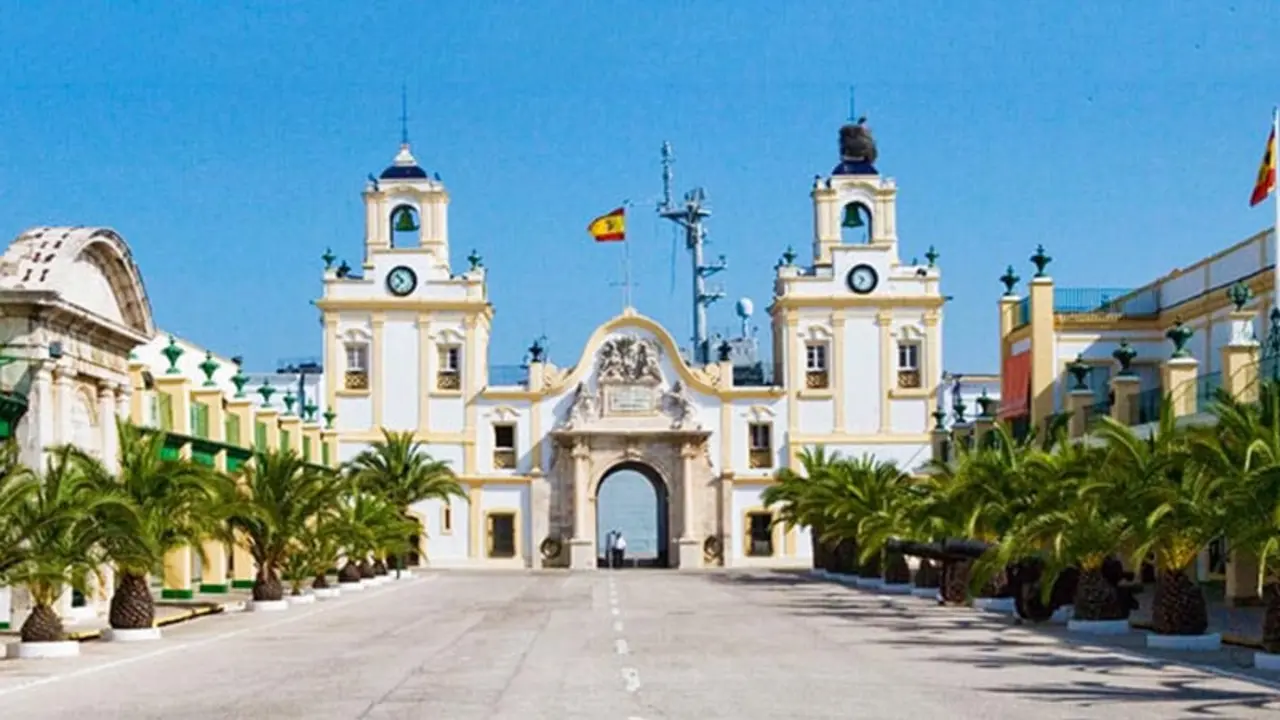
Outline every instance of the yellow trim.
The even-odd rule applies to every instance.
[[[889,391],[889,398],[902,400],[925,399],[932,399],[936,394],[936,387],[934,391],[924,388],[903,388],[891,387]],[[965,376],[965,380],[968,381],[968,376]]]
[[[845,309],[923,308],[940,308],[946,300],[940,296],[883,296],[879,295],[869,296],[852,295],[848,296],[802,296],[786,295],[776,299],[769,309],[770,314],[787,309],[809,308],[832,309],[836,308]],[[822,282],[830,282],[830,278],[822,278]],[[788,278],[789,282],[798,278]]]
[[[324,359],[324,368],[329,370],[324,373],[325,377],[326,407],[333,408],[336,412],[336,399],[339,389],[337,368],[342,367],[345,374],[345,358],[342,358],[343,364],[339,365],[338,351],[340,343],[338,337],[339,317],[338,313],[323,312],[324,339],[323,343]]]
[[[425,434],[430,434],[430,397],[429,390],[431,386],[430,366],[428,361],[432,343],[430,335],[430,315],[421,311],[417,317],[418,340],[418,411],[417,418],[418,432]]]
[[[485,559],[502,560],[518,560],[523,558],[521,513],[519,508],[499,508],[484,511],[484,532],[486,540],[486,546]],[[496,516],[512,516],[514,554],[510,557],[493,557],[494,539],[489,527],[490,519]]]
[[[883,393],[879,399],[879,425],[878,429],[880,433],[891,432],[892,425],[889,390],[895,386],[893,375],[893,370],[896,366],[896,353],[897,345],[894,341],[892,330],[893,314],[889,312],[878,312],[875,318],[881,350],[879,360],[880,385]]]
[[[357,390],[339,389],[334,392],[334,398],[369,398],[371,395],[371,391],[367,389],[365,390]]]
[[[927,444],[931,441],[929,433],[908,434],[882,433],[880,434],[833,434],[823,435],[819,434],[805,435],[796,434],[791,437],[792,445],[871,444]]]
[[[459,361],[459,370],[462,374],[461,390],[465,400],[463,434],[471,438],[475,438],[477,426],[478,407],[474,400],[476,393],[477,360],[487,357],[487,353],[478,351],[477,344],[476,317],[472,315],[464,318],[464,344]],[[477,464],[475,441],[463,447],[463,473],[470,474],[476,472]]]
[[[733,433],[732,428],[732,406],[728,403],[721,403],[720,408],[720,426],[721,430],[718,434],[720,445],[720,472],[730,471],[733,467],[732,442]]]
[[[478,560],[482,555],[480,542],[482,534],[481,529],[482,514],[481,516],[482,487],[474,481],[468,486],[468,500],[469,540],[468,557]]]
[[[741,553],[744,558],[771,558],[779,556],[779,550],[783,549],[778,537],[778,526],[775,522],[776,516],[772,510],[761,506],[752,506],[744,509],[741,514],[742,524],[741,537]],[[752,515],[768,515],[770,519],[770,555],[754,555],[749,552],[751,547],[751,528],[750,519]]]
[[[529,415],[530,439],[531,444],[530,451],[530,457],[531,471],[542,473],[542,450],[544,439],[542,435],[539,401],[535,400],[531,403]]]
[[[846,423],[845,416],[845,401],[847,393],[846,389],[843,385],[844,380],[845,330],[846,319],[843,311],[837,309],[833,312],[831,320],[832,332],[832,339],[828,369],[830,385],[835,391],[833,412],[834,428],[836,432],[844,432]]]
[[[383,402],[386,389],[384,385],[384,331],[385,315],[381,312],[374,312],[369,319],[372,327],[372,337],[370,353],[370,365],[368,369],[369,387],[372,397],[371,405],[372,423],[373,427],[383,427]]]
[[[468,313],[472,316],[479,314],[489,316],[493,314],[492,306],[484,299],[464,300],[449,300],[386,297],[373,299],[345,298],[326,298],[315,301],[315,306],[323,311],[376,311],[399,312],[461,312]]]
[[[474,442],[464,433],[432,432],[428,433],[414,432],[414,441],[426,444],[455,444],[459,445],[468,444]],[[341,431],[338,439],[343,442],[371,442],[383,439],[382,431],[378,429]]]
[[[832,400],[836,397],[836,393],[831,387],[821,389],[811,389],[803,388],[797,391],[798,398],[804,400]]]

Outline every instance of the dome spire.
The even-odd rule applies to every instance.
[[[402,83],[402,110],[400,118],[401,124],[401,144],[406,149],[409,145],[408,119],[407,110],[407,88],[405,83]]]

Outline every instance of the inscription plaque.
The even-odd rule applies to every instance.
[[[656,398],[654,388],[643,386],[626,385],[607,387],[605,391],[606,397],[606,409],[609,414],[652,414],[655,410]]]

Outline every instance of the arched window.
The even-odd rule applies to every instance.
[[[410,247],[416,244],[416,239],[420,226],[418,211],[413,206],[405,204],[395,207],[390,214],[390,235],[392,247]]]
[[[846,204],[843,210],[841,220],[841,239],[843,244],[866,244],[870,242],[872,237],[872,215],[870,209],[865,205],[857,201]]]

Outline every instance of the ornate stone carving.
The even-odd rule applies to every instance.
[[[687,427],[695,429],[701,427],[697,420],[697,408],[682,382],[677,381],[672,387],[670,391],[663,395],[673,417],[672,429],[683,429]]]
[[[585,382],[580,382],[575,390],[574,397],[569,413],[569,417],[565,427],[570,428],[581,426],[598,417],[599,413],[598,399],[594,393],[590,392]]]
[[[654,385],[660,383],[662,378],[659,360],[662,354],[655,340],[634,335],[623,335],[609,340],[602,346],[597,363],[598,381],[608,383],[634,383]]]

